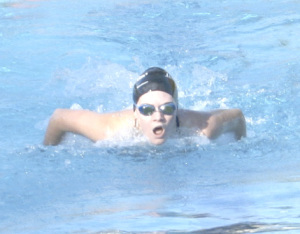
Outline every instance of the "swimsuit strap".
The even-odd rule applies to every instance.
[[[178,116],[176,116],[176,125],[178,129],[180,126],[180,124]]]

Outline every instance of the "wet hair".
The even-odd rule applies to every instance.
[[[138,101],[141,96],[146,93],[150,91],[162,91],[167,93],[171,95],[176,103],[177,107],[178,105],[178,94],[176,85],[174,81],[169,73],[163,69],[158,67],[151,67],[142,73],[139,77],[133,88],[133,101],[136,105]]]

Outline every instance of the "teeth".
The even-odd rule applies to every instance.
[[[155,135],[160,134],[163,132],[163,128],[161,127],[157,127],[153,129],[154,134],[157,134]]]

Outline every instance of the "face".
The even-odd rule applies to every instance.
[[[172,96],[170,94],[160,91],[151,91],[146,93],[140,97],[137,106],[140,106],[144,104],[149,104],[154,106],[155,110],[152,115],[146,116],[140,113],[137,107],[135,111],[135,116],[137,123],[138,127],[141,131],[148,139],[152,143],[157,145],[165,142],[169,136],[175,132],[176,128],[176,118],[177,110],[171,115],[164,114],[159,107],[163,107],[162,105],[169,103],[175,103]]]

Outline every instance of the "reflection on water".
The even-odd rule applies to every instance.
[[[286,224],[279,224],[275,223],[275,224],[255,223],[238,223],[240,224],[236,224],[224,227],[220,227],[211,229],[201,230],[190,232],[191,233],[202,233],[213,234],[222,233],[226,234],[226,233],[230,234],[245,233],[259,233],[284,231],[290,231],[294,230],[296,231],[300,229],[300,226],[297,224],[286,226],[284,225]]]
[[[28,233],[81,232],[149,232],[246,233],[277,232],[294,233],[299,232],[299,131],[299,35],[299,4],[293,0],[276,2],[261,1],[259,7],[252,1],[237,2],[233,1],[120,1],[104,2],[92,0],[83,1],[1,1],[0,8],[0,83],[0,120],[2,124],[0,146],[1,150],[0,161],[0,232]],[[228,136],[211,142],[204,138],[193,136],[170,140],[162,146],[153,146],[140,139],[134,141],[121,135],[118,140],[92,143],[82,137],[69,134],[62,145],[55,147],[43,147],[41,143],[50,113],[57,107],[90,109],[100,112],[112,111],[132,107],[131,96],[132,84],[139,73],[149,66],[165,67],[177,81],[181,107],[202,110],[238,107],[245,112],[249,136],[237,143]]]
[[[47,1],[45,0],[24,0],[20,1],[16,1],[8,2],[10,1],[5,2],[7,1],[0,2],[0,7],[17,8],[31,8],[38,7],[39,5],[38,3],[42,1]]]

